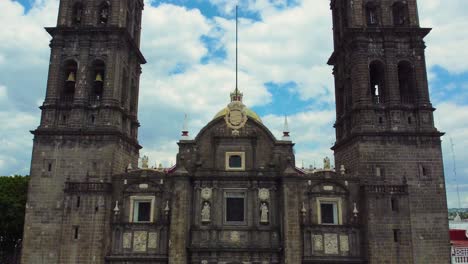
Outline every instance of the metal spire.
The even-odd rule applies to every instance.
[[[239,93],[238,86],[238,5],[236,5],[236,82],[235,91],[236,97],[237,97]]]
[[[189,135],[188,126],[188,118],[187,114],[185,114],[184,119],[184,121],[182,131],[181,140],[188,140],[190,139]]]
[[[290,134],[290,130],[289,128],[287,116],[285,116],[283,132],[283,135],[282,140],[289,141],[291,141]]]
[[[238,102],[242,102],[242,100],[243,94],[239,91],[238,86],[238,7],[236,4],[236,37],[235,41],[236,49],[235,54],[236,52],[236,67],[235,72],[236,70],[236,76],[235,91],[230,94],[231,98],[231,102],[235,102],[234,101]]]

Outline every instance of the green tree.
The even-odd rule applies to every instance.
[[[0,176],[0,263],[14,263],[16,262],[15,258],[22,240],[25,211],[25,207],[27,199],[27,193],[29,177],[27,176]]]

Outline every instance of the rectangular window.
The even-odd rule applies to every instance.
[[[317,198],[318,224],[329,225],[341,225],[342,223],[341,202],[341,198],[334,198],[324,197],[322,198]]]
[[[337,204],[333,202],[323,202],[320,204],[321,216],[321,223],[324,224],[338,224],[338,215]]]
[[[226,161],[225,162],[225,166],[226,170],[245,170],[245,153],[243,152],[226,152],[226,156],[225,157]]]
[[[130,198],[130,222],[153,222],[154,208],[155,200],[154,196],[133,196],[131,197]]]
[[[240,155],[231,155],[229,158],[229,167],[232,168],[241,168],[242,166],[242,159]]]
[[[391,207],[392,211],[397,212],[398,210],[398,202],[397,198],[391,198]]]
[[[398,229],[393,229],[393,234],[394,242],[397,243],[400,241],[400,230]]]
[[[74,226],[74,237],[75,241],[77,239],[79,239],[79,227],[78,226]]]
[[[245,193],[243,192],[226,192],[225,195],[225,221],[229,223],[238,223],[240,224],[245,222]]]
[[[151,201],[134,201],[134,217],[133,215],[134,222],[150,222],[151,208]]]

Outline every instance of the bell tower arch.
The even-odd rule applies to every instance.
[[[123,173],[129,164],[137,166],[140,146],[138,142],[138,97],[141,66],[145,60],[139,49],[143,0],[60,0],[57,27],[45,28],[52,37],[50,63],[45,99],[41,109],[42,113],[40,124],[34,131],[34,143],[30,173],[31,177],[25,222],[22,263],[67,263],[103,263],[108,247],[105,237],[109,235],[110,189],[111,175]]]

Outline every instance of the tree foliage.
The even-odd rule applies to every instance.
[[[11,259],[17,251],[18,246],[20,245],[23,233],[23,229],[25,213],[25,207],[27,199],[27,193],[29,177],[27,176],[15,176],[11,177],[7,176],[0,176],[0,263],[10,263]]]

